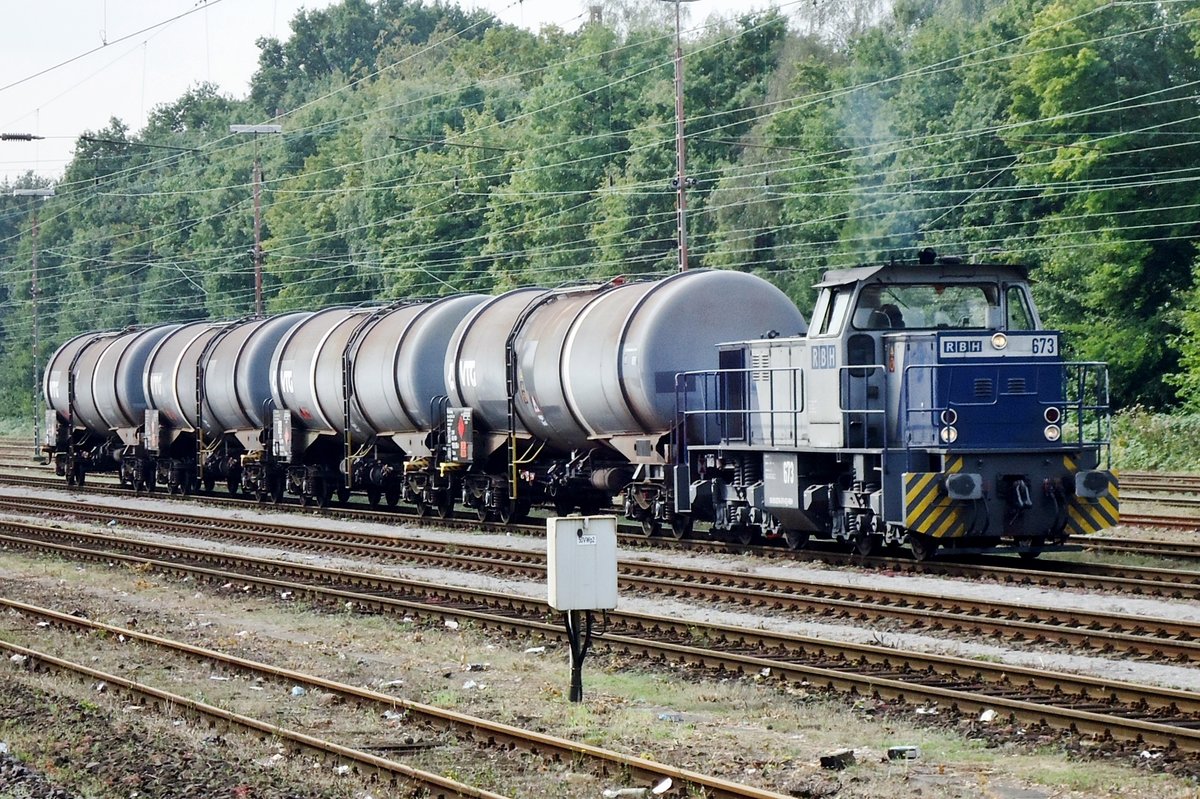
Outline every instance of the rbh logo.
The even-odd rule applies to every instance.
[[[944,339],[942,342],[942,350],[943,354],[969,354],[982,353],[983,349],[983,341],[980,339]]]
[[[830,344],[826,345],[817,345],[812,347],[811,365],[813,369],[832,369],[837,367],[836,345]]]

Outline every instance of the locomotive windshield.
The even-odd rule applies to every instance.
[[[917,284],[870,284],[861,290],[852,320],[854,328],[870,330],[893,329],[997,329],[1002,323],[1000,288],[995,284],[940,283]],[[1027,308],[1019,311],[1010,310],[1009,329],[1029,328]]]

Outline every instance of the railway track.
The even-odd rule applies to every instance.
[[[1111,740],[1192,753],[1200,752],[1200,694],[878,646],[838,642],[643,614],[608,612],[595,644],[612,652],[726,674],[758,674],[801,685],[972,714],[990,710],[1021,724],[1054,728],[1101,741]],[[437,621],[449,619],[524,637],[563,637],[559,624],[549,622],[550,611],[541,600],[304,565],[128,539],[110,534],[92,533],[5,521],[0,546],[55,554],[70,559],[125,566],[205,580],[236,590],[256,590],[344,608],[348,602],[363,612],[398,614]]]
[[[246,716],[196,700],[34,649],[0,640],[0,651],[35,668],[68,674],[93,683],[104,683],[107,689],[123,693],[142,706],[149,706],[163,713],[184,714],[208,723],[229,727],[257,735],[276,738],[292,749],[306,751],[325,760],[331,759],[364,775],[394,786],[403,785],[441,799],[505,799],[503,795],[470,786],[442,776],[412,768],[379,756]]]
[[[617,752],[508,725],[363,688],[122,627],[105,624],[10,599],[0,598],[0,607],[56,628],[86,632],[101,640],[137,641],[156,650],[206,664],[221,673],[248,674],[285,685],[320,691],[378,711],[403,715],[406,724],[421,730],[450,733],[460,744],[479,749],[518,749],[538,757],[545,765],[571,763],[573,768],[604,777],[618,777],[652,785],[668,780],[685,795],[707,796],[713,799],[784,799],[780,794]],[[401,771],[321,746],[318,750],[334,752],[341,762],[351,762],[357,767],[367,766],[377,774],[440,792],[434,795],[496,796],[426,772]],[[40,653],[32,655],[39,664],[51,656]],[[14,647],[12,653],[27,654],[33,651],[23,647]],[[449,795],[449,782],[457,792]]]
[[[871,569],[979,579],[984,578],[1011,584],[1118,591],[1123,593],[1196,599],[1200,596],[1200,576],[1197,572],[1123,565],[1091,564],[1068,560],[1021,561],[1020,567],[1007,555],[978,555],[969,561],[937,559],[920,563],[902,555],[895,557],[885,554],[867,558],[836,548],[815,546],[796,552],[777,546],[755,546],[725,541],[694,539],[679,541],[665,537],[645,537],[627,524],[619,538],[625,548],[677,548],[692,552],[747,553],[772,558],[857,566]],[[453,529],[482,530],[540,536],[546,532],[540,523],[508,525],[481,522],[471,513],[460,513],[448,518],[432,518],[399,510],[369,510],[365,507],[331,506],[318,511],[323,517],[389,524],[400,522],[431,524]],[[263,509],[254,500],[226,495],[206,495],[195,497],[155,493],[154,499],[189,500],[241,510]],[[61,481],[35,475],[0,474],[0,483],[65,491]],[[88,493],[129,499],[131,492],[114,485],[89,485]],[[299,504],[283,504],[283,510],[300,510]],[[150,516],[161,515],[161,511],[151,511]]]
[[[997,640],[1037,642],[1141,658],[1186,663],[1200,662],[1200,623],[1078,610],[1057,610],[987,599],[947,598],[931,594],[749,575],[736,572],[662,565],[639,560],[620,563],[621,590],[650,596],[680,598],[815,616],[822,621],[872,623],[888,620],[903,622],[907,631],[943,633]],[[53,514],[102,524],[111,523],[247,546],[274,546],[289,552],[363,556],[426,566],[539,581],[545,578],[546,562],[542,553],[479,544],[447,543],[403,535],[331,529],[313,530],[300,523],[272,524],[257,520],[202,517],[192,514],[142,511],[110,505],[83,507],[68,501],[0,497],[0,511]]]
[[[757,546],[699,539],[646,538],[628,525],[621,535],[621,546],[631,548],[675,548],[696,552],[749,554],[792,561],[814,561],[899,572],[985,579],[1016,585],[1037,585],[1123,592],[1138,595],[1180,598],[1200,598],[1200,573],[1182,570],[1045,559],[1036,562],[1024,561],[1018,566],[1009,556],[975,556],[970,561],[936,560],[917,562],[908,557],[881,555],[865,558],[833,548],[823,547],[792,551],[776,546]],[[320,509],[321,515],[328,518],[393,524],[400,522],[435,524],[442,527],[504,533],[520,532],[535,536],[544,535],[544,527],[538,524],[506,525],[479,522],[473,514],[460,513],[445,519],[434,519],[397,510],[380,511],[350,506]],[[187,497],[155,494],[154,499],[190,500],[242,510],[254,510],[262,507],[250,499],[226,496]],[[63,491],[62,482],[38,476],[1,474],[0,483]],[[131,493],[114,485],[89,485],[88,496],[101,495],[129,498]],[[160,511],[148,513],[148,518],[164,518]],[[299,510],[299,505],[291,504],[283,509]]]

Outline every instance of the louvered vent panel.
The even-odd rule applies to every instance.
[[[751,368],[756,371],[752,371],[752,379],[757,382],[767,382],[770,378],[769,368],[770,362],[769,353],[764,352],[762,353],[753,353],[751,361]]]

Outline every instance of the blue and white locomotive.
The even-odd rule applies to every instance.
[[[675,442],[678,466],[686,466],[690,484],[685,495],[678,479],[671,529],[682,536],[697,519],[736,539],[779,538],[795,549],[812,536],[846,542],[865,555],[881,544],[906,544],[922,559],[941,546],[962,551],[1011,547],[1030,557],[1074,534],[1092,533],[1118,522],[1118,478],[1108,469],[1110,429],[1107,374],[1104,364],[1065,361],[1059,332],[1044,330],[1031,296],[1027,271],[1019,266],[966,264],[924,251],[918,263],[882,265],[828,272],[821,283],[810,327],[805,336],[744,341],[720,346],[719,369],[681,375],[678,382],[682,419]]]

